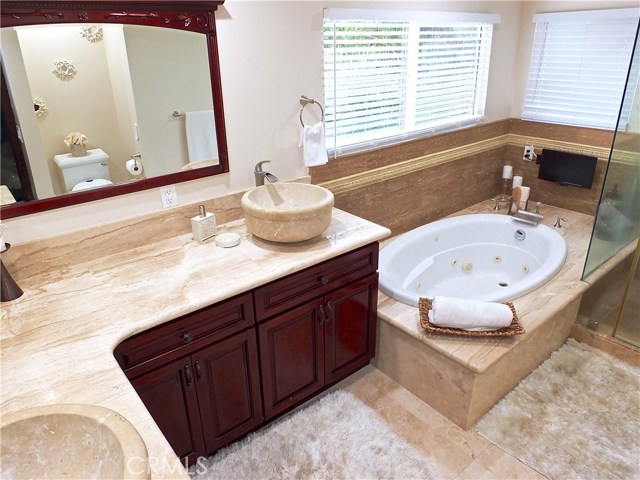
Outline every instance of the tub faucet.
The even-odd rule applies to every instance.
[[[264,185],[265,178],[271,183],[278,181],[278,178],[274,175],[270,173],[263,170],[261,166],[265,163],[269,163],[271,161],[261,161],[256,164],[254,169],[254,173],[256,186]]]

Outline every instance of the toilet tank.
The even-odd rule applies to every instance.
[[[108,167],[109,156],[99,148],[87,150],[88,155],[81,157],[74,157],[70,154],[54,155],[54,161],[60,168],[64,182],[66,191],[71,192],[74,186],[82,182],[90,180],[101,179],[110,180],[109,165]]]

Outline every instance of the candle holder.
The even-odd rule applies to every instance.
[[[492,198],[491,200],[497,202],[493,210],[500,210],[499,204],[503,204],[508,205],[511,201],[512,197],[511,192],[510,178],[503,178],[502,193]]]

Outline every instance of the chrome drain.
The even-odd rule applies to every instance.
[[[506,282],[500,282],[497,284],[501,287],[507,287],[508,285],[508,283]]]

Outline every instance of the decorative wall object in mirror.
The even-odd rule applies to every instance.
[[[59,79],[64,80],[69,80],[73,78],[77,74],[77,70],[71,61],[64,59],[58,61],[54,61],[54,67],[52,71]]]
[[[0,216],[7,218],[43,211],[227,172],[229,168],[215,24],[215,10],[225,0],[150,0],[80,1],[46,0],[2,0],[0,39],[3,46],[2,69],[2,120],[3,146],[0,179],[16,200],[14,204],[1,206]],[[190,155],[186,120],[171,114],[174,110],[189,113],[208,112],[204,139],[210,156],[195,160]],[[74,131],[86,135],[87,162],[82,168],[86,173],[70,176],[69,150],[61,140]],[[55,73],[63,82],[51,74],[51,59],[56,59]],[[132,158],[137,169],[126,166]]]
[[[97,25],[92,25],[90,26],[86,26],[81,28],[81,33],[82,37],[88,40],[89,42],[94,43],[101,41],[103,38],[103,31],[101,26]]]
[[[33,97],[34,110],[35,112],[36,117],[37,117],[41,118],[46,116],[48,112],[48,109],[44,100],[39,97]]]

